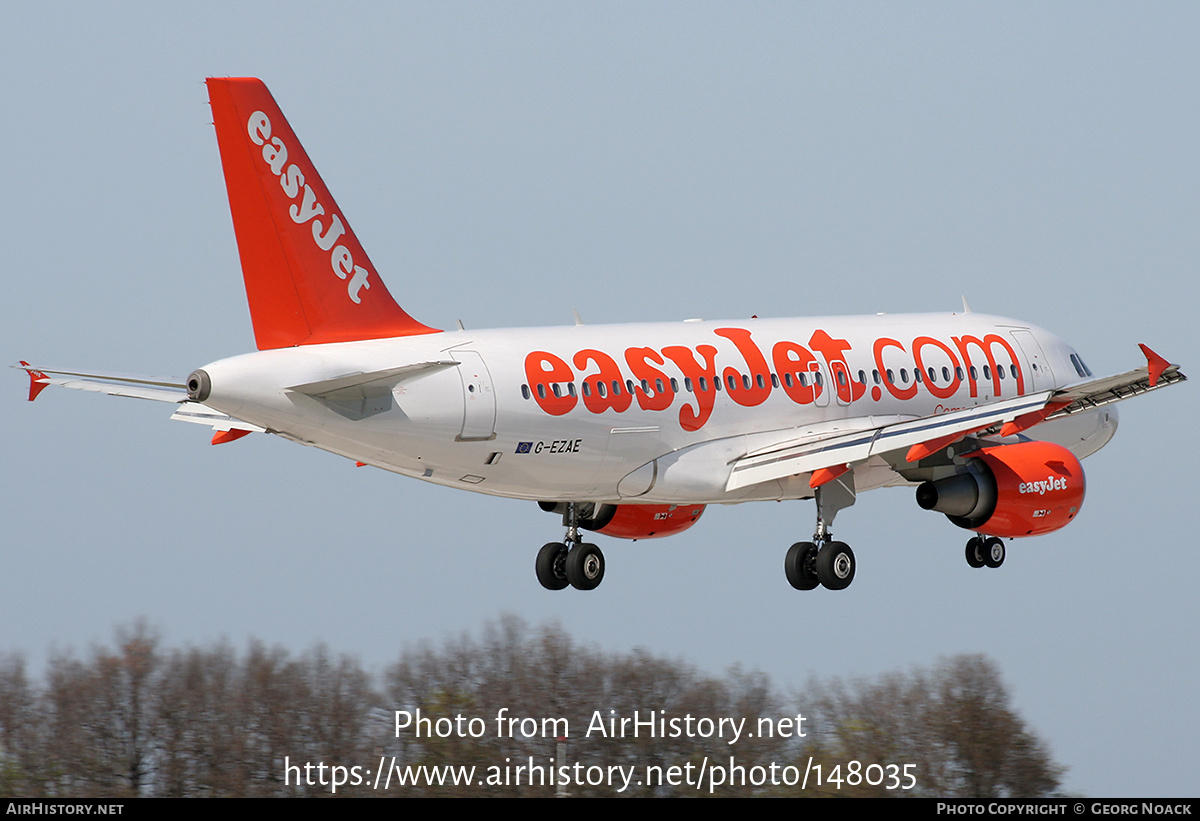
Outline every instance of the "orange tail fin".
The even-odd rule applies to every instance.
[[[301,345],[383,338],[438,332],[415,320],[395,303],[264,83],[254,78],[209,78],[207,84],[257,346],[261,350]]]

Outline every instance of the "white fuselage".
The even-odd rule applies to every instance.
[[[206,365],[213,387],[205,404],[267,430],[356,460],[427,481],[501,496],[545,501],[720,502],[809,497],[813,494],[804,475],[726,491],[730,463],[746,454],[779,441],[847,431],[938,414],[1080,382],[1086,376],[1073,350],[1053,334],[1019,321],[966,313],[662,323],[452,332],[261,351]],[[1059,443],[1082,458],[1103,446],[1115,432],[1116,411],[1105,409],[1038,426],[1030,435]],[[315,397],[294,387],[423,364],[371,395]],[[854,468],[858,490],[906,481],[879,458]]]

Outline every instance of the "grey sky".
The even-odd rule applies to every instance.
[[[569,324],[575,307],[588,322],[955,310],[965,294],[975,310],[1023,318],[1063,335],[1099,374],[1135,367],[1143,341],[1196,376],[1200,205],[1197,182],[1200,8],[1193,4],[360,4],[226,4],[12,4],[0,35],[0,225],[8,263],[0,347],[12,361],[174,375],[254,347],[204,86],[206,75],[256,75],[267,82],[398,302],[417,319],[437,327]],[[143,615],[174,645],[253,636],[300,651],[319,639],[380,669],[405,645],[473,629],[504,612],[560,622],[580,640],[619,650],[641,645],[717,672],[736,662],[799,689],[809,676],[872,674],[959,652],[985,652],[1000,664],[1022,713],[1069,767],[1067,789],[1105,795],[1197,795],[1200,752],[1196,589],[1200,558],[1188,533],[1194,487],[1194,389],[1191,384],[1122,405],[1118,437],[1087,463],[1089,494],[1078,522],[1054,535],[1012,543],[1002,571],[971,571],[961,557],[967,533],[916,507],[909,489],[872,492],[838,517],[836,533],[856,549],[859,576],[847,592],[797,594],[781,572],[786,546],[812,532],[813,505],[799,502],[711,508],[693,530],[664,542],[604,542],[606,583],[593,594],[543,592],[532,575],[535,548],[562,535],[558,522],[533,505],[431,487],[262,435],[211,448],[204,428],[170,423],[165,406],[51,390],[28,406],[25,375],[11,371],[0,394],[6,551],[0,581],[0,651],[23,650],[37,663],[50,646],[82,650]]]

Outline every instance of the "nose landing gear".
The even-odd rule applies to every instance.
[[[972,568],[980,568],[986,566],[992,568],[999,568],[1003,563],[1006,556],[1006,550],[1003,541],[996,537],[974,536],[966,543],[966,561]]]

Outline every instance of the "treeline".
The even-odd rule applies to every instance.
[[[143,626],[118,631],[115,647],[95,649],[85,661],[63,654],[50,660],[42,682],[30,682],[20,656],[0,656],[0,795],[18,797],[241,796],[330,795],[337,780],[337,796],[550,796],[563,789],[560,776],[572,775],[569,795],[792,795],[1038,796],[1054,793],[1063,771],[1012,708],[996,666],[983,656],[954,656],[929,669],[852,681],[816,681],[786,698],[761,674],[733,670],[720,677],[706,676],[682,661],[643,652],[607,653],[577,644],[558,626],[529,627],[508,617],[485,627],[481,634],[408,650],[377,680],[354,659],[317,648],[298,657],[254,643],[242,654],[223,644],[201,649],[167,649]],[[471,767],[471,784],[453,783]],[[421,783],[399,786],[400,777],[418,777]]]

